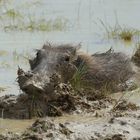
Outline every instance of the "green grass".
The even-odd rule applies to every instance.
[[[29,63],[30,56],[31,57],[29,52],[28,51],[24,51],[24,49],[22,53],[18,53],[17,50],[14,50],[12,54],[13,56],[13,61],[16,62],[21,62],[27,64]]]
[[[37,21],[30,20],[29,25],[27,24],[28,25],[24,27],[25,31],[27,28],[27,30],[34,31],[49,31],[47,32],[52,31],[62,31],[66,29],[68,21],[65,19],[59,18],[55,18],[57,19],[51,20],[46,21],[45,19],[40,19]]]
[[[44,19],[39,19],[38,21],[32,20],[34,19],[29,19],[29,22],[27,23],[26,24],[23,20],[21,25],[20,23],[17,24],[12,24],[10,23],[6,25],[4,25],[3,29],[6,31],[13,31],[13,30],[17,31],[21,30],[19,31],[48,31],[46,32],[55,31],[63,31],[67,29],[67,27],[68,21],[65,19],[57,18],[53,20],[49,20],[47,21]]]
[[[131,29],[125,28],[123,29],[121,29],[121,30],[118,35],[119,35],[120,38],[125,41],[132,41],[133,37],[139,35],[140,33],[140,31],[139,31],[135,29],[129,28]]]
[[[4,2],[5,4],[4,0],[0,0],[0,8],[3,8],[5,12],[1,12],[0,15],[0,24],[1,24],[0,28],[4,30],[5,31],[39,31],[44,31],[48,32],[53,31],[63,31],[67,29],[69,21],[66,18],[62,17],[57,17],[54,19],[46,19],[48,18],[44,15],[41,15],[43,16],[36,19],[36,15],[32,15],[35,13],[30,13],[25,15],[18,10],[18,8],[9,8],[5,7]],[[34,5],[39,5],[41,4],[40,1],[34,1],[36,2],[31,2],[29,3],[29,7],[33,6]],[[19,8],[23,8],[23,5],[22,7]]]
[[[77,90],[85,89],[87,92],[90,91],[95,91],[96,88],[95,87],[93,83],[92,85],[92,81],[91,83],[88,79],[86,80],[85,76],[87,72],[87,66],[85,64],[81,64],[80,66],[76,71],[71,81],[70,82],[73,88]],[[104,82],[104,85],[100,87],[99,91],[102,93],[98,96],[102,95],[100,96],[107,96],[111,93],[112,93],[114,89],[111,87],[115,87],[116,85],[115,81],[113,84],[113,82],[109,83],[105,82],[107,83]]]
[[[19,11],[17,11],[13,9],[10,9],[6,11],[5,14],[7,16],[13,19],[18,18],[22,18],[22,16]]]
[[[19,61],[20,57],[20,56],[15,49],[13,52],[13,60],[15,61]]]
[[[68,20],[61,18],[57,18],[52,22],[52,26],[53,30],[57,30],[61,31],[66,29],[68,21]]]
[[[43,20],[40,20],[37,26],[37,30],[44,31],[51,31],[52,29],[51,25],[51,21],[46,22],[45,19],[41,19]]]
[[[0,62],[0,68],[7,68],[5,69],[10,68],[11,68],[11,65],[5,61],[1,61],[3,62]]]
[[[83,77],[84,75],[87,71],[87,67],[83,64],[82,63],[75,73],[71,81],[71,86],[72,84],[73,88],[78,90],[84,87],[85,85],[85,81],[83,81]]]
[[[125,27],[125,26],[123,27],[118,24],[118,22],[116,22],[116,24],[114,26],[106,25],[101,19],[100,22],[103,27],[104,28],[107,35],[108,39],[120,39],[124,41],[132,41],[132,40],[135,36],[139,36],[140,35],[140,31],[136,29],[132,28]]]
[[[4,87],[0,87],[0,93],[5,91],[7,89]]]
[[[0,56],[4,56],[8,55],[8,52],[4,50],[0,50]]]

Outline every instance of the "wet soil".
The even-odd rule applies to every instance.
[[[107,116],[101,117],[96,118],[96,122],[95,120],[95,116],[94,115],[92,119],[91,115],[87,122],[86,118],[89,118],[89,116],[84,115],[83,119],[76,120],[66,121],[61,122],[57,120],[48,118],[44,119],[38,119],[33,123],[31,127],[27,128],[23,133],[17,133],[9,132],[5,134],[4,133],[0,135],[0,139],[3,140],[11,139],[18,140],[69,140],[138,140],[140,137],[140,120],[139,116],[137,116],[133,115],[137,112],[133,112],[126,114],[121,117],[112,117],[108,115],[108,118]]]
[[[76,97],[72,101],[74,104],[71,103],[72,106],[76,104],[74,110],[65,111],[61,108],[59,108],[62,111],[60,115],[66,116],[66,114],[70,114],[74,117],[70,119],[65,119],[57,117],[38,119],[33,123],[31,127],[27,128],[24,132],[19,133],[11,132],[2,133],[0,136],[0,140],[37,140],[130,140],[136,140],[140,139],[140,107],[135,104],[131,102],[124,100],[119,101],[110,97],[95,99],[87,98],[84,95],[83,98],[78,98],[77,96],[73,96]],[[18,97],[10,95],[12,96],[8,96],[1,98],[3,106],[11,106],[11,103],[15,105],[19,97],[24,99],[22,94]],[[14,118],[16,114],[19,117],[17,113],[19,109],[21,110],[20,106],[15,110],[10,109],[9,111],[3,111],[3,119],[10,115]],[[55,111],[59,113],[58,108]],[[20,111],[21,115],[25,110],[21,113]]]

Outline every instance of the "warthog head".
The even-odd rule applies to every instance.
[[[31,71],[25,73],[25,72],[20,69],[18,71],[18,82],[21,89],[27,93],[36,92],[51,92],[52,88],[53,88],[51,84],[52,83],[54,84],[58,82],[62,82],[65,83],[71,79],[72,77],[76,69],[76,68],[73,64],[73,63],[77,58],[76,53],[78,48],[79,50],[80,45],[74,46],[69,45],[51,46],[49,43],[48,45],[44,45],[42,49],[38,50],[37,51],[35,59],[29,60]],[[52,81],[53,79],[53,83]]]

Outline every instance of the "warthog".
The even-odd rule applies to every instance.
[[[20,68],[18,75],[18,80],[20,88],[28,94],[35,93],[39,93],[48,94],[54,91],[54,85],[58,82],[66,83],[71,82],[72,82],[76,75],[76,74],[81,78],[79,78],[82,84],[83,83],[87,86],[96,89],[101,89],[106,88],[106,90],[117,90],[118,86],[125,84],[126,81],[132,76],[133,72],[133,71],[130,59],[123,53],[119,52],[115,52],[111,49],[105,53],[89,55],[90,54],[83,53],[79,51],[80,46],[67,45],[69,44],[63,45],[53,46],[49,44],[48,45],[44,45],[42,49],[38,50],[34,59],[30,60],[29,61],[31,69],[31,70],[32,71],[24,73]],[[79,75],[77,74],[79,71]]]
[[[133,75],[133,71],[130,60],[127,56],[122,53],[118,52],[116,53],[111,50],[107,51],[106,53],[89,55],[85,53],[80,52],[79,46],[67,45],[54,46],[48,45],[44,45],[42,49],[38,50],[35,58],[29,61],[31,69],[29,72],[24,72],[20,67],[18,70],[18,81],[20,88],[24,91],[22,95],[16,96],[5,96],[1,98],[0,103],[0,109],[1,113],[4,109],[4,118],[31,118],[37,116],[37,117],[52,116],[61,116],[65,112],[69,113],[77,109],[84,110],[92,111],[91,109],[95,104],[92,106],[86,103],[83,97],[84,96],[89,100],[97,100],[98,96],[102,98],[99,94],[104,95],[104,90],[112,91],[116,91],[120,85],[124,85],[129,79]]]

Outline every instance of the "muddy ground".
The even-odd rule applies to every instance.
[[[136,104],[129,102],[125,100],[121,100],[119,101],[110,97],[107,97],[103,99],[94,100],[96,99],[86,99],[73,112],[67,114],[72,114],[70,115],[74,117],[73,118],[69,120],[65,119],[62,119],[58,117],[54,117],[50,118],[46,117],[42,119],[38,119],[33,123],[31,127],[27,128],[24,132],[20,133],[10,132],[4,133],[0,135],[0,140],[139,140],[140,138],[140,108]],[[64,114],[63,112],[63,116],[67,116],[65,112]],[[14,96],[9,96],[12,97],[14,100]]]

